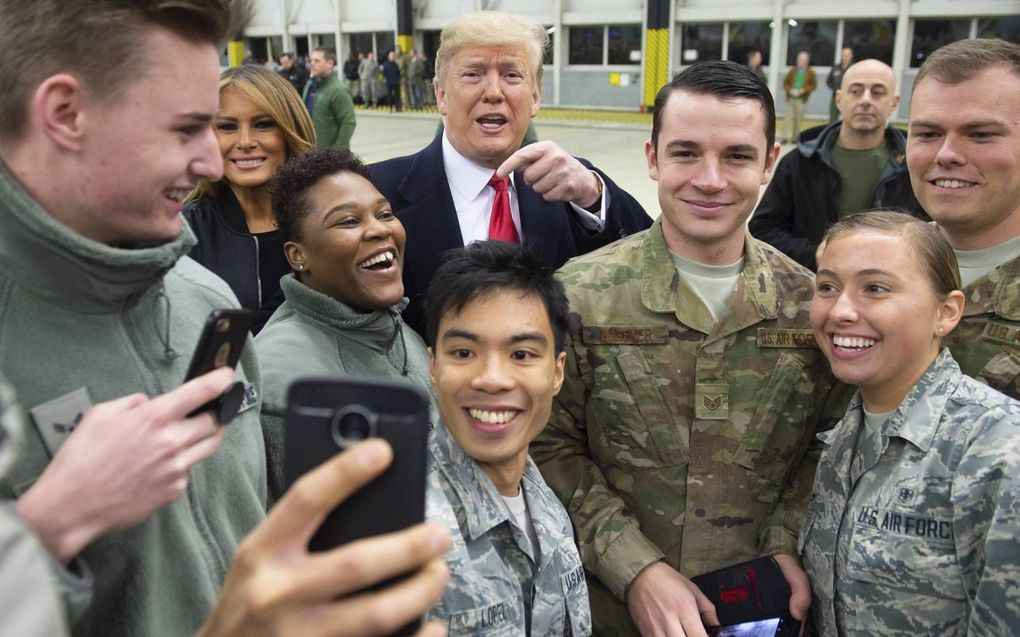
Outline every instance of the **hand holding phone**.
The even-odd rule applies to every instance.
[[[289,389],[285,445],[285,472],[288,485],[292,485],[306,473],[363,440],[376,437],[386,439],[393,451],[393,463],[380,476],[335,508],[326,518],[309,542],[309,551],[325,551],[359,539],[400,531],[424,521],[428,401],[423,389],[404,381],[339,376],[297,379]],[[408,635],[418,628],[416,621],[395,634]],[[403,578],[397,577],[371,588],[374,592]]]
[[[185,382],[223,366],[235,368],[245,344],[254,318],[254,313],[245,309],[219,309],[211,311],[201,333],[186,374]],[[191,417],[207,411],[213,411],[217,416],[220,423],[226,425],[237,415],[244,398],[244,385],[239,380],[230,385],[219,397],[202,405],[187,415]]]

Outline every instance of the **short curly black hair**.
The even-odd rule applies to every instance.
[[[330,147],[319,147],[289,160],[277,170],[270,183],[270,189],[272,209],[283,242],[301,240],[300,224],[309,212],[307,205],[307,192],[323,178],[343,172],[351,172],[368,179],[369,175],[366,165],[359,157],[346,149]]]

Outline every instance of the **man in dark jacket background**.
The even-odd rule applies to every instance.
[[[292,84],[299,95],[303,93],[304,88],[309,78],[309,73],[303,64],[296,63],[294,53],[287,52],[282,54],[279,60],[281,68],[279,73]]]
[[[753,236],[772,245],[806,267],[816,269],[815,251],[826,228],[843,216],[869,208],[897,209],[926,218],[911,189],[905,161],[906,138],[901,131],[887,125],[887,120],[899,103],[899,95],[895,94],[895,77],[891,67],[877,60],[869,59],[853,64],[846,72],[836,100],[843,117],[840,121],[803,131],[796,148],[783,157],[749,224]]]

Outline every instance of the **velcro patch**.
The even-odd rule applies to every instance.
[[[791,348],[818,349],[818,344],[811,329],[790,329],[768,328],[757,328],[757,347],[762,348]]]
[[[726,382],[697,382],[695,388],[695,417],[704,420],[727,420],[729,416],[729,388]]]
[[[993,321],[989,321],[985,326],[982,334],[982,338],[1014,346],[1020,346],[1020,326],[1012,324]]]
[[[635,327],[623,326],[585,326],[583,330],[583,337],[584,343],[589,345],[602,344],[610,345],[617,344],[664,344],[668,342],[668,326],[662,325],[660,326],[639,326]]]
[[[79,389],[34,407],[30,411],[33,420],[50,454],[54,455],[65,440],[80,422],[86,412],[92,405],[87,388],[83,387]]]
[[[455,613],[450,617],[449,626],[449,633],[455,635],[469,635],[480,634],[495,630],[505,626],[520,626],[524,618],[519,616],[516,605],[509,599],[485,607],[472,609]]]

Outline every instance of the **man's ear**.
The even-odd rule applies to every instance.
[[[658,181],[659,177],[657,162],[656,149],[651,139],[646,140],[644,149],[648,168],[648,173],[650,178],[655,181]]]
[[[73,151],[80,150],[88,122],[85,110],[86,100],[84,87],[79,79],[71,75],[61,73],[46,78],[34,91],[30,104],[31,113],[48,139],[62,149]]]
[[[559,394],[564,381],[565,369],[565,364],[567,356],[566,351],[562,351],[557,354],[556,359],[554,373],[554,396]]]

